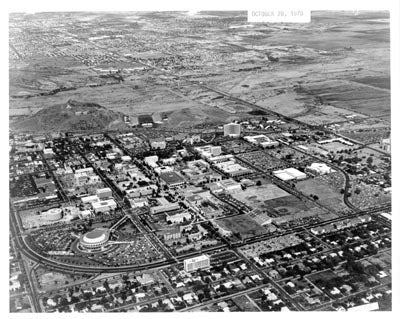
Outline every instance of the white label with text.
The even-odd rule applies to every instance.
[[[281,23],[309,23],[311,20],[311,14],[310,10],[300,9],[281,9],[283,10],[275,9],[267,9],[263,10],[248,10],[248,22]]]

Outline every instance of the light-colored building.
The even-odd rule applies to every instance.
[[[273,172],[273,175],[278,178],[284,181],[293,180],[301,180],[307,178],[307,175],[304,173],[294,168],[286,168],[288,169],[278,170]]]
[[[122,156],[121,155],[121,160],[125,162],[128,162],[132,160],[132,158],[130,156],[126,155]]]
[[[182,237],[182,234],[179,228],[174,228],[172,229],[168,229],[161,232],[160,235],[164,238],[162,239],[167,240],[178,239]]]
[[[152,149],[165,149],[166,147],[166,143],[165,139],[159,138],[157,139],[153,139],[149,141]]]
[[[216,164],[232,160],[234,159],[234,156],[232,154],[228,154],[226,155],[221,155],[209,158],[207,158],[208,161],[213,164]]]
[[[82,197],[81,199],[82,203],[93,203],[99,201],[99,197],[96,195],[92,195],[90,196]]]
[[[332,173],[336,171],[324,163],[312,163],[311,165],[306,168],[306,171],[310,172],[316,175],[322,175]]]
[[[219,163],[215,165],[215,166],[223,172],[231,177],[234,177],[248,175],[252,173],[252,170],[242,166],[234,161],[235,160],[230,160],[230,161]]]
[[[153,168],[154,168],[158,167],[158,163],[157,165],[158,159],[159,159],[157,155],[153,155],[155,156],[149,156],[144,158],[144,162],[149,166]]]
[[[232,179],[225,179],[227,180],[222,180],[217,182],[206,184],[206,187],[211,190],[209,191],[220,192],[225,191],[230,193],[234,193],[238,192],[242,190],[241,184],[237,182]]]
[[[131,199],[128,199],[129,203],[132,208],[144,207],[149,205],[148,202],[147,198],[135,198]]]
[[[218,221],[216,221],[212,220],[211,222],[213,226],[217,228],[218,232],[221,236],[223,236],[227,237],[232,235],[232,231],[227,228],[222,224],[218,223]]]
[[[48,221],[55,221],[59,220],[63,217],[62,210],[61,208],[53,208],[41,213],[41,218],[42,218]]]
[[[154,193],[152,192],[157,192],[158,188],[156,185],[152,184],[153,185],[145,186],[137,188],[126,189],[125,191],[128,198],[134,198],[144,196],[152,195]]]
[[[163,205],[151,207],[150,210],[152,214],[156,214],[166,212],[180,209],[180,207],[178,203],[169,203]]]
[[[169,166],[159,166],[161,167],[156,167],[153,171],[159,175],[164,173],[168,173],[173,171],[173,167]]]
[[[219,156],[222,152],[222,148],[219,146],[209,145],[206,145],[197,147],[194,148],[203,158],[208,159],[210,158]]]
[[[241,125],[236,123],[231,123],[224,125],[224,136],[235,137],[239,137],[241,132]]]
[[[87,218],[92,217],[92,212],[89,210],[84,210],[79,212],[79,216],[82,220],[83,219]]]
[[[108,188],[104,188],[98,189],[97,188],[96,193],[99,199],[109,198],[112,197],[112,191],[111,189],[107,187]]]
[[[253,136],[248,136],[244,137],[245,140],[253,144],[259,145],[265,148],[274,147],[279,145],[279,142],[271,140],[270,138],[264,135],[255,135]]]
[[[116,208],[117,206],[117,205],[114,199],[109,199],[107,200],[100,201],[96,202],[93,202],[92,205],[93,210],[97,213],[103,212],[107,212]]]
[[[361,312],[374,311],[379,310],[379,306],[378,302],[372,302],[374,303],[369,303],[360,305],[358,306],[352,307],[347,309],[347,311],[352,312]]]
[[[177,223],[182,223],[182,222],[191,220],[192,218],[191,214],[188,212],[179,212],[181,213],[173,214],[168,214],[167,212],[166,221],[169,222],[170,222],[174,224]]]
[[[390,137],[386,139],[382,139],[381,144],[383,150],[389,153],[391,152],[391,141]]]
[[[191,272],[195,271],[199,269],[203,269],[211,267],[210,266],[210,258],[206,255],[202,255],[200,256],[184,260],[184,270],[187,272]]]

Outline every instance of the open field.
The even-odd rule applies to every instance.
[[[272,208],[276,211],[281,215],[293,214],[303,210],[306,210],[315,206],[310,202],[304,202],[292,195],[287,196],[273,199],[266,201],[265,202],[266,207]]]
[[[74,275],[52,271],[50,271],[42,267],[35,268],[35,274],[37,279],[40,286],[40,289],[44,291],[48,291],[56,289],[60,287],[60,286],[82,281],[83,277],[80,275]]]
[[[10,76],[10,96],[24,96],[50,92],[52,90],[63,87],[66,88],[74,88],[84,86],[91,83],[103,84],[107,82],[100,78],[96,73],[69,57],[35,57],[26,62],[18,62],[11,63],[9,72]]]
[[[329,152],[333,152],[335,153],[339,151],[349,151],[353,150],[357,148],[357,146],[352,146],[346,145],[340,142],[335,141],[333,142],[327,143],[322,145],[318,145],[318,147],[323,149]]]
[[[295,117],[296,119],[311,125],[319,125],[333,123],[348,120],[345,116],[352,115],[356,115],[360,117],[365,117],[365,115],[353,112],[348,110],[335,107],[331,105],[317,105],[310,109],[304,114]]]
[[[344,195],[342,195],[337,191],[336,191],[327,185],[327,184],[316,178],[312,179],[310,177],[310,179],[299,181],[296,184],[296,188],[300,191],[306,195],[311,195],[309,194],[317,195],[321,200],[329,198],[337,197],[341,197]]]
[[[305,86],[306,90],[312,94],[321,98],[324,103],[329,103],[337,107],[346,109],[350,111],[353,111],[372,116],[373,115],[380,115],[390,113],[390,91],[385,89],[379,89],[372,86],[362,85],[348,81],[340,81],[336,80],[334,81],[326,81],[318,83],[313,83]]]
[[[390,89],[390,77],[384,76],[366,76],[366,77],[355,79],[354,81],[359,83],[366,84],[377,87],[378,88],[386,89]]]
[[[339,189],[327,182],[327,180],[323,180],[318,177],[317,178],[304,180],[305,181],[298,181],[296,184],[296,188],[305,195],[308,196],[313,195],[318,197],[318,201],[322,204],[328,207],[336,212],[347,209],[347,206],[343,202],[343,194],[340,194]]]
[[[243,239],[263,234],[265,233],[265,229],[261,226],[256,223],[253,219],[246,215],[236,215],[238,216],[229,217],[222,219],[218,219],[218,224],[222,224],[225,227],[232,231],[233,234],[238,233],[242,239]]]

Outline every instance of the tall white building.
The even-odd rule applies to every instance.
[[[241,125],[236,123],[230,123],[225,125],[224,126],[224,136],[237,137],[241,136],[240,135],[241,129]]]
[[[210,258],[206,255],[202,255],[200,256],[184,260],[184,270],[187,272],[191,272],[195,271],[199,269],[209,268],[210,266]]]
[[[391,150],[391,144],[390,135],[389,138],[383,139],[382,138],[381,145],[384,151],[389,152],[390,154]]]

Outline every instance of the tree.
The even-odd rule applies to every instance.
[[[203,298],[204,300],[205,295],[202,293],[200,293],[197,295],[200,302],[202,302]]]
[[[110,288],[107,280],[105,280],[103,284],[103,286],[108,292],[110,289]]]

